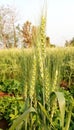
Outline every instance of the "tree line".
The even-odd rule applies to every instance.
[[[37,30],[38,27],[34,25],[33,26],[31,22],[27,20],[26,23],[25,21],[21,27],[18,23],[17,25],[18,21],[18,17],[17,12],[13,7],[7,6],[1,6],[0,9],[0,49],[1,47],[6,48],[19,47],[23,47],[27,48],[32,47],[36,44],[34,43]],[[55,45],[53,44],[51,44],[50,39],[50,37],[48,36],[46,36],[46,41],[45,43],[47,47],[55,47]],[[74,46],[74,37],[72,40],[68,41],[66,41],[65,46]]]

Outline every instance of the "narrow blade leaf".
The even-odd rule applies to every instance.
[[[30,112],[36,112],[34,108],[32,107],[30,108],[17,118],[13,123],[13,125],[8,129],[10,130],[14,130],[18,125],[22,123],[23,120],[26,120],[27,117]]]

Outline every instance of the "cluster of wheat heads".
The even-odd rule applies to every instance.
[[[53,65],[54,71],[53,82],[51,85],[51,79],[49,73],[48,68],[46,64],[46,52],[45,41],[46,37],[45,33],[46,27],[46,16],[41,15],[41,21],[40,25],[37,29],[37,31],[35,37],[35,46],[34,51],[32,57],[33,60],[32,61],[31,70],[29,74],[30,74],[30,78],[29,85],[29,87],[26,79],[26,82],[24,91],[24,96],[27,99],[25,105],[25,107],[27,102],[27,107],[25,108],[25,112],[14,122],[12,128],[11,126],[10,130],[13,130],[18,124],[19,123],[23,122],[23,120],[25,121],[25,125],[24,129],[27,130],[68,130],[69,126],[70,121],[67,125],[68,127],[65,127],[66,125],[64,126],[65,108],[65,99],[63,93],[58,91],[57,87],[57,83],[59,72],[59,64],[56,63],[56,67],[54,66]],[[37,80],[39,80],[39,83],[37,83]],[[31,112],[36,112],[34,113],[29,113]]]

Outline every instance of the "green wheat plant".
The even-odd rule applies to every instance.
[[[30,86],[29,94],[31,101],[31,105],[32,107],[32,102],[34,98],[35,93],[35,89],[36,77],[36,58],[34,54],[33,60],[32,71]]]
[[[38,26],[34,42],[35,42],[35,46],[32,50],[33,52],[31,56],[33,57],[28,57],[29,55],[30,56],[28,52],[27,51],[27,55],[28,58],[25,61],[25,65],[27,61],[27,65],[24,66],[27,68],[24,68],[25,72],[24,75],[27,77],[24,77],[24,97],[27,99],[29,99],[27,103],[25,100],[25,104],[28,103],[28,106],[24,113],[14,121],[12,127],[11,125],[10,130],[14,130],[16,128],[17,130],[18,123],[22,123],[24,120],[25,122],[26,127],[24,127],[24,130],[69,130],[70,120],[71,120],[71,116],[73,105],[72,106],[70,109],[70,114],[69,112],[68,117],[69,118],[65,119],[66,107],[67,106],[65,98],[63,91],[60,91],[59,87],[58,89],[58,84],[60,80],[61,76],[58,75],[60,75],[63,58],[59,58],[58,53],[59,55],[59,49],[55,49],[57,50],[55,52],[54,49],[50,50],[46,50],[45,42],[46,40],[46,33],[45,35],[46,27],[46,15],[43,15],[42,13],[40,25]],[[48,63],[47,57],[47,55],[50,61]],[[63,52],[60,53],[64,56]],[[51,53],[50,56],[49,58],[49,53]],[[49,67],[46,65],[49,64]],[[53,56],[52,54],[53,51]],[[61,55],[59,56],[62,57]],[[64,52],[65,54],[65,51]],[[67,120],[67,123],[66,121]]]

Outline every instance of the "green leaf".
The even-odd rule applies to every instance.
[[[69,130],[69,128],[71,120],[72,111],[72,107],[71,105],[70,111],[69,111],[66,123],[64,130]]]
[[[14,121],[13,124],[9,129],[10,130],[14,130],[17,126],[18,128],[18,124],[19,125],[24,121],[22,120],[26,120],[27,117],[30,112],[36,112],[34,108],[32,107],[27,110]]]
[[[67,114],[67,119],[64,130],[69,130],[71,120],[72,112],[72,111],[74,107],[74,99],[72,98],[71,100],[72,104],[70,104],[69,108],[69,112]]]
[[[39,102],[38,103],[42,111],[49,121],[50,123],[50,119],[48,114],[46,110],[43,105]]]
[[[12,113],[9,115],[11,119],[12,120],[18,117],[19,115],[18,116],[18,111],[16,107],[15,107],[14,111],[15,109],[15,113],[13,115]]]
[[[61,92],[55,92],[55,93],[57,97],[58,102],[60,111],[60,124],[63,128],[64,124],[64,120],[65,110],[65,101],[64,94]]]

